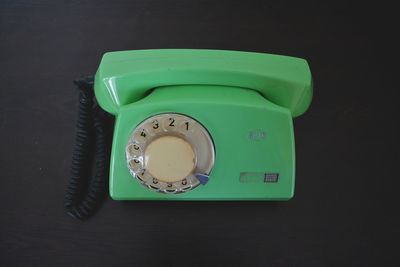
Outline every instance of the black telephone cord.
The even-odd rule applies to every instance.
[[[106,194],[107,160],[107,146],[104,119],[105,113],[98,105],[94,103],[93,77],[87,77],[73,81],[79,90],[79,104],[77,125],[75,145],[72,160],[72,172],[66,192],[64,207],[69,215],[78,219],[82,220],[86,219],[95,213],[100,206],[104,199]],[[95,160],[94,175],[90,176],[94,157]]]

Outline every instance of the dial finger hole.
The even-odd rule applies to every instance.
[[[188,185],[188,181],[186,178],[184,179],[180,182],[181,186],[185,186]]]
[[[129,165],[131,169],[136,170],[138,170],[142,168],[142,163],[139,159],[135,158],[133,160],[132,158],[129,162]]]
[[[163,183],[163,187],[162,188],[165,193],[174,193],[178,191],[178,189],[175,183],[167,182],[168,183]]]
[[[164,129],[168,131],[176,131],[179,123],[179,119],[175,116],[171,116],[164,119],[163,124]]]
[[[160,190],[161,186],[162,186],[160,182],[161,181],[159,181],[155,178],[151,178],[153,179],[149,180],[148,187],[155,190]]]
[[[146,125],[146,130],[152,135],[154,135],[158,133],[162,130],[162,128],[161,124],[159,120],[155,119],[156,120],[153,120]]]
[[[134,140],[138,142],[139,143],[145,143],[148,139],[148,134],[145,128],[141,128],[139,129],[134,134]]]
[[[141,181],[145,182],[152,181],[153,177],[145,170],[140,170],[140,171],[136,173],[136,177]]]
[[[194,129],[194,123],[188,120],[184,120],[184,121],[180,123],[179,128],[179,132],[185,135],[191,135],[193,133]]]
[[[135,144],[134,144],[127,146],[127,151],[131,158],[132,157],[137,157],[141,155],[142,153],[142,151],[139,145]]]

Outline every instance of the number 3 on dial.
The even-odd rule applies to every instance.
[[[160,124],[158,120],[153,120],[152,122],[148,124],[146,128],[147,128],[147,129],[151,134],[155,134],[159,132],[161,129]]]
[[[159,128],[159,124],[157,120],[154,120],[152,123],[152,128],[154,129],[158,129]]]

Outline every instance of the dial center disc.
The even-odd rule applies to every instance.
[[[154,178],[164,182],[176,182],[184,179],[193,171],[195,164],[195,154],[190,144],[183,139],[175,136],[163,136],[156,139],[149,144],[145,150],[144,155],[145,164],[148,171]]]

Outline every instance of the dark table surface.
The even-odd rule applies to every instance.
[[[0,266],[105,266],[109,265],[164,266],[399,266],[397,240],[399,215],[396,200],[399,161],[398,98],[397,67],[393,64],[398,53],[391,37],[397,34],[395,9],[386,5],[314,2],[254,1],[225,2],[209,1],[67,1],[1,1],[0,6],[0,148],[1,181],[0,192]],[[315,88],[313,102],[308,112],[294,120],[296,143],[296,196],[288,202],[124,202],[107,199],[96,216],[85,222],[80,222],[66,215],[63,208],[64,192],[69,177],[77,110],[77,92],[71,83],[74,78],[95,72],[104,52],[149,48],[202,48],[252,51],[288,55],[307,59],[312,70]]]

